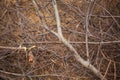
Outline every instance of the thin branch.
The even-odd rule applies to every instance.
[[[116,18],[120,18],[120,16],[112,15],[113,16],[103,15],[88,15],[91,17],[96,17],[109,18],[114,18],[112,17]]]
[[[64,75],[58,74],[48,74],[36,75],[32,75],[24,74],[26,75],[23,74],[10,72],[6,71],[0,70],[0,72],[5,74],[12,75],[20,77],[44,77],[51,76],[55,76],[59,77],[57,76],[62,77],[67,77],[65,78],[69,77]],[[76,77],[70,77],[68,78],[76,79]],[[84,78],[83,76],[82,79]],[[86,77],[85,76],[85,78],[86,78]]]
[[[22,44],[64,44],[62,42],[58,41],[41,41],[39,42],[26,42]],[[103,45],[108,44],[113,44],[120,43],[120,41],[107,41],[105,42],[88,42],[88,44],[96,44],[94,45],[101,44]],[[76,42],[72,41],[69,41],[70,44],[86,44],[86,42],[81,42],[83,41],[79,42],[81,41]]]
[[[17,73],[8,72],[6,71],[0,70],[1,73],[12,75],[17,76],[19,76],[22,77],[20,76],[24,77],[25,75]]]
[[[61,36],[64,36],[62,34],[61,23],[58,10],[56,0],[52,0],[53,5],[55,12],[55,14],[57,25],[58,34]]]
[[[89,60],[89,53],[88,40],[88,36],[89,28],[88,30],[89,24],[89,16],[90,10],[91,6],[90,8],[91,4],[89,4],[88,7],[87,11],[85,17],[86,15],[85,20],[85,33],[86,31],[85,36],[86,48],[86,52],[88,62]]]
[[[12,47],[0,46],[0,49],[5,49],[18,50],[25,50],[25,52],[27,48],[25,47]]]
[[[108,72],[110,65],[112,61],[110,60],[106,70],[104,76],[102,80],[104,80],[104,79]]]

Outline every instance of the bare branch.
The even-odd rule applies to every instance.
[[[53,34],[56,33],[55,34],[64,44],[65,45],[72,51],[75,58],[78,62],[79,62],[85,67],[89,69],[97,76],[101,79],[102,79],[106,80],[99,70],[95,68],[92,64],[89,63],[89,61],[85,61],[78,53],[72,45],[63,37],[61,28],[60,24],[60,20],[58,11],[57,7],[56,3],[57,5],[56,0],[53,0],[53,4],[55,11],[56,19],[57,23],[58,33],[55,32],[54,33],[52,32]],[[41,13],[40,13],[37,5],[35,1],[33,0],[32,0],[35,7],[36,7],[39,17]],[[45,24],[45,23],[43,20],[44,26],[45,27],[46,27],[48,31],[51,31]]]
[[[25,47],[12,47],[0,46],[0,49],[5,49],[18,50],[25,50],[25,52],[27,48]]]
[[[57,25],[58,34],[61,36],[63,36],[62,33],[61,24],[59,14],[57,6],[56,0],[52,0],[53,5],[55,12],[55,14]]]
[[[38,42],[26,42],[22,44],[47,44],[45,43],[50,44],[64,44],[62,42],[58,41],[42,41]],[[120,41],[107,41],[105,42],[88,42],[88,44],[95,44],[93,45],[100,44],[104,45],[107,44],[113,44],[120,43]],[[76,41],[78,42],[70,41],[68,42],[71,44],[86,44],[86,42],[82,42]]]

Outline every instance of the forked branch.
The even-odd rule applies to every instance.
[[[65,39],[62,33],[61,25],[60,20],[59,14],[57,6],[56,0],[52,0],[53,6],[55,11],[55,15],[56,19],[57,27],[58,32],[55,32],[50,29],[48,29],[50,28],[46,25],[44,21],[45,26],[44,24],[43,27],[45,27],[45,29],[46,29],[55,35],[62,41],[64,45],[70,49],[72,51],[75,58],[78,62],[79,62],[85,67],[89,69],[97,76],[101,79],[106,80],[99,70],[94,67],[90,62],[89,64],[89,61],[84,60],[78,53],[74,47]],[[39,11],[38,15],[41,15],[40,11],[38,10],[38,6],[35,1],[36,0],[32,0],[35,7],[37,11],[38,13]]]

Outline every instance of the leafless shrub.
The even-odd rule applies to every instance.
[[[64,80],[91,80],[95,79],[108,80],[118,80],[120,76],[119,77],[120,72],[119,68],[120,64],[119,54],[120,40],[119,33],[120,35],[120,26],[119,4],[120,2],[116,0],[8,0],[1,0],[0,7],[0,47],[0,77],[6,80]]]

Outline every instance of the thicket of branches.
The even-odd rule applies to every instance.
[[[1,0],[0,3],[0,79],[7,80],[100,80],[98,79],[105,80],[119,80],[120,76],[120,69],[119,71],[120,63],[120,35],[120,1],[118,0]]]

